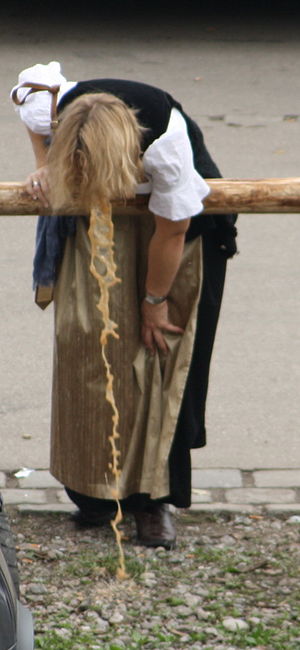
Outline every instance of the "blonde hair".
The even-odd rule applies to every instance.
[[[137,183],[141,180],[142,174],[141,151],[141,141],[144,129],[138,122],[135,110],[131,109],[120,99],[108,93],[90,93],[78,97],[64,109],[61,115],[60,122],[49,149],[48,158],[50,186],[50,199],[53,212],[59,213],[68,212],[76,207],[86,213],[102,199],[126,199],[134,196]]]

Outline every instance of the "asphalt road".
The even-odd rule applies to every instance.
[[[27,135],[9,100],[9,90],[15,84],[20,70],[37,62],[61,61],[65,75],[71,80],[110,76],[141,80],[164,88],[173,94],[204,130],[206,141],[225,177],[254,178],[299,176],[300,85],[299,76],[299,16],[291,10],[261,12],[258,5],[250,12],[227,9],[227,16],[212,2],[210,11],[196,12],[189,3],[179,13],[163,8],[164,2],[142,15],[129,3],[121,15],[118,11],[119,3],[105,13],[88,6],[75,12],[71,5],[63,11],[40,9],[38,3],[16,2],[1,8],[0,33],[1,68],[0,73],[0,181],[23,180],[34,164]],[[201,467],[266,468],[299,468],[299,428],[300,288],[299,255],[300,215],[272,215],[241,215],[238,222],[240,254],[230,262],[224,299],[213,358],[207,412],[208,446],[195,454],[194,464]],[[1,451],[0,469],[11,470],[23,467],[48,468],[52,342],[52,308],[42,312],[34,305],[31,284],[31,268],[34,243],[35,217],[0,217],[1,252],[0,321],[1,360],[0,371],[0,429]]]

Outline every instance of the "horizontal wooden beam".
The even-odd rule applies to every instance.
[[[211,191],[204,203],[204,212],[217,214],[234,212],[243,213],[300,213],[300,177],[294,178],[244,179],[207,179]],[[22,183],[8,183],[0,183],[0,216],[16,216],[46,214],[45,210],[38,201],[34,201],[27,193]],[[114,211],[123,214],[148,212],[147,208],[149,195],[137,195],[135,199],[127,202],[126,206],[117,202],[113,203]],[[75,213],[70,209],[69,214]]]

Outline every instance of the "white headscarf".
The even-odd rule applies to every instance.
[[[14,90],[19,88],[17,96],[21,101],[28,92],[28,88],[20,88],[23,83],[39,83],[51,86],[59,85],[58,102],[65,93],[75,86],[77,82],[68,82],[66,78],[61,74],[61,67],[59,62],[52,61],[47,64],[37,64],[20,72],[18,79],[18,83],[12,90],[10,94],[11,98]],[[51,94],[46,91],[41,91],[29,94],[24,104],[15,107],[21,118],[28,128],[37,134],[46,135],[50,135],[51,109]]]

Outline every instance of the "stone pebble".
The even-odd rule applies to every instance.
[[[245,620],[231,617],[225,617],[227,618],[223,619],[222,624],[225,629],[229,631],[234,632],[241,630],[247,630],[249,627],[248,623]]]
[[[262,545],[269,549],[271,534],[276,543],[280,535],[286,546],[288,533],[289,549],[298,544],[299,531],[297,526],[272,526],[266,521],[244,519],[228,527],[227,521],[221,518],[206,525],[207,534],[203,533],[205,548],[189,535],[183,529],[179,536],[180,546],[170,553],[163,549],[146,549],[126,543],[125,556],[137,565],[137,571],[129,581],[118,582],[109,571],[100,573],[94,567],[94,552],[101,568],[101,558],[110,559],[114,549],[111,534],[96,530],[84,535],[75,532],[63,522],[58,529],[62,531],[60,536],[46,538],[47,551],[45,555],[44,540],[36,535],[31,539],[26,529],[19,538],[21,548],[30,561],[22,558],[22,595],[28,602],[38,623],[38,636],[59,630],[67,640],[70,633],[65,621],[69,624],[71,631],[94,636],[90,650],[99,650],[113,644],[119,648],[132,648],[132,632],[147,639],[148,647],[157,647],[157,632],[168,640],[160,646],[171,650],[184,647],[193,650],[238,650],[234,645],[234,633],[260,625],[273,625],[273,619],[278,616],[278,611],[264,595],[272,582],[273,598],[278,594],[278,602],[283,604],[281,610],[285,612],[284,602],[290,595],[295,586],[289,574],[281,580],[272,575],[272,553],[262,570],[248,570],[247,562],[241,563],[247,546],[260,556],[267,557]],[[63,580],[69,559],[73,568],[78,552],[78,570]],[[80,565],[81,558],[87,547],[90,564],[85,574]],[[240,573],[231,573],[223,562],[226,553]],[[243,576],[243,594],[239,594],[231,584]],[[253,595],[259,577],[261,588],[259,601],[254,604]],[[38,552],[28,546],[29,541],[40,543]],[[220,612],[231,614],[234,609],[236,616],[221,616]],[[216,553],[216,559],[208,557],[213,548]],[[197,639],[199,633],[206,636],[205,642]],[[91,575],[96,575],[95,581],[89,580],[89,570]],[[220,551],[220,544],[229,547]],[[258,532],[260,536],[258,551],[257,538]],[[65,618],[60,614],[65,610]]]

